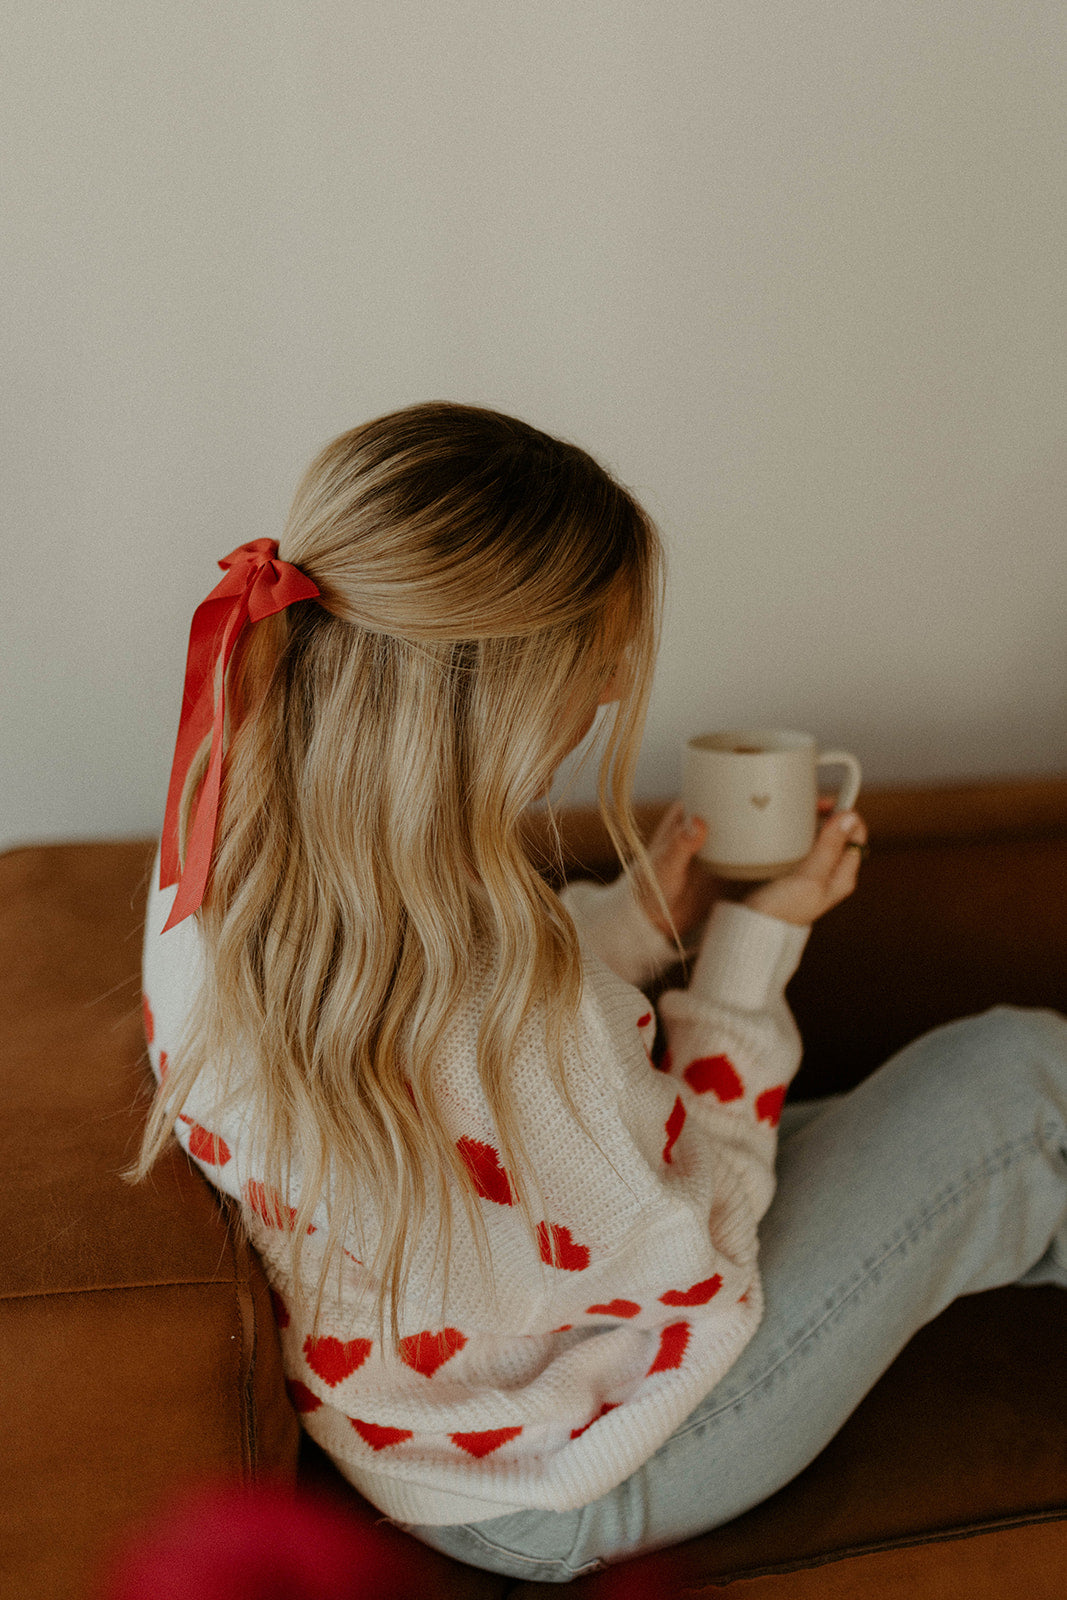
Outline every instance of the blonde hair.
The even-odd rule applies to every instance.
[[[572,1105],[562,1067],[562,1039],[581,1002],[582,969],[575,929],[524,840],[523,815],[548,786],[622,657],[624,681],[598,771],[599,810],[621,861],[640,886],[659,894],[631,812],[632,781],[657,648],[663,577],[660,538],[636,500],[581,449],[493,411],[440,402],[413,406],[345,432],[322,451],[300,482],[279,549],[322,593],[254,626],[231,668],[234,713],[209,887],[199,915],[206,976],[191,1023],[150,1114],[134,1176],[144,1177],[165,1143],[200,1070],[247,1073],[270,1184],[286,1197],[291,1162],[303,1172],[293,1229],[294,1274],[315,1207],[328,1199],[330,1220],[318,1283],[316,1317],[330,1266],[351,1243],[376,1282],[379,1329],[395,1339],[413,1250],[431,1199],[437,1199],[446,1272],[453,1227],[451,1193],[458,1190],[480,1251],[485,1237],[473,1181],[434,1101],[434,1065],[443,1036],[469,998],[473,951],[491,949],[493,982],[479,1027],[476,1067],[531,1233],[530,1174],[509,1097],[507,1063],[521,1028],[540,1010],[556,1084]],[[360,1192],[377,1198],[379,1239],[347,1239]],[[185,784],[184,827],[206,762],[206,748]]]

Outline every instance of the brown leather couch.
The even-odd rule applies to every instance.
[[[341,1496],[355,1520],[374,1516],[301,1438],[284,1386],[265,1277],[235,1221],[176,1148],[137,1189],[117,1176],[135,1147],[148,1093],[138,985],[142,908],[152,844],[139,840],[22,848],[0,858],[0,1120],[3,1182],[0,1186],[0,1593],[18,1600],[79,1600],[105,1552],[193,1482],[293,1477]],[[739,1600],[831,1600],[841,1596],[1053,1600],[1067,1595],[1067,1294],[1046,1288],[1001,1290],[961,1300],[917,1335],[820,1458],[774,1498],[722,1529],[629,1566],[629,1594],[710,1596],[727,1590]],[[794,1094],[805,1097],[845,1089],[920,1030],[1000,1001],[1067,1008],[1067,777],[960,787],[869,792],[863,802],[874,846],[855,897],[817,927],[789,994],[807,1046]],[[419,1595],[531,1600],[541,1587],[481,1573],[419,1548]],[[604,838],[591,812],[567,815],[571,869],[607,870]],[[576,1600],[618,1592],[611,1571],[569,1587]]]

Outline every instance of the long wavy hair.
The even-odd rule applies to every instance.
[[[610,679],[618,690],[597,775],[600,813],[625,871],[666,910],[633,820],[632,782],[658,641],[664,567],[659,534],[636,500],[583,450],[491,410],[441,402],[411,406],[346,432],[322,450],[300,483],[278,552],[316,582],[322,594],[255,625],[231,667],[231,721],[212,871],[199,918],[206,972],[190,1025],[152,1108],[133,1177],[144,1177],[162,1149],[199,1073],[239,1074],[275,1190],[297,1202],[291,1238],[295,1279],[308,1223],[322,1201],[330,1217],[314,1301],[317,1319],[329,1270],[347,1247],[370,1267],[380,1334],[395,1341],[415,1240],[428,1213],[437,1216],[446,1271],[458,1194],[485,1265],[485,1236],[473,1180],[435,1103],[435,1065],[445,1033],[469,1001],[476,952],[488,953],[490,984],[477,1038],[477,1070],[531,1234],[536,1186],[509,1097],[508,1063],[521,1028],[541,1017],[554,1081],[573,1108],[563,1070],[562,1039],[580,1004],[583,973],[575,929],[532,851],[523,818],[585,729]],[[183,802],[183,840],[206,762],[206,745],[189,774]],[[377,1238],[350,1237],[363,1198],[370,1197]],[[290,1171],[300,1171],[299,1193],[289,1196]]]

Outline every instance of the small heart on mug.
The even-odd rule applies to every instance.
[[[755,795],[750,796],[750,803],[761,810],[765,809],[770,802],[771,796],[767,794]]]

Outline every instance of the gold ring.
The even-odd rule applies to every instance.
[[[868,844],[857,841],[851,840],[846,843],[846,848],[851,848],[859,851],[861,855],[861,859],[866,859],[870,852]]]

